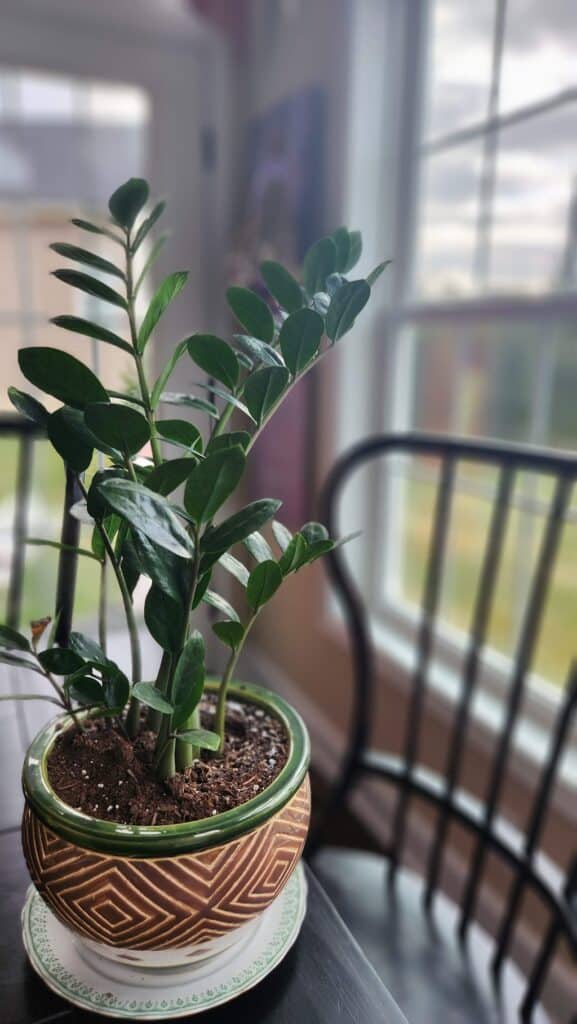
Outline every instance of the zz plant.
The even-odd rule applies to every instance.
[[[7,627],[0,627],[0,659],[40,674],[51,689],[23,697],[52,700],[72,716],[79,707],[113,718],[133,738],[139,729],[142,705],[148,706],[147,726],[157,732],[155,767],[157,777],[164,780],[193,762],[202,747],[217,752],[224,742],[227,690],[250,629],[284,580],[335,547],[321,523],[309,522],[293,535],[276,517],[281,502],[267,498],[254,501],[230,515],[221,514],[222,507],[238,488],[257,439],[292,388],[351,329],[386,264],[380,264],[367,279],[348,279],[361,254],[361,236],[343,227],[314,244],[305,256],[302,285],[278,262],[263,262],[261,272],[272,301],[270,306],[254,292],[237,286],[227,289],[228,305],[242,329],[230,343],[211,334],[193,334],[181,341],[153,384],[145,369],[148,344],[164,312],[186,284],[187,272],[175,271],[160,284],[139,324],[136,312],[136,298],[164,240],[150,246],[149,235],[165,208],[160,201],[148,212],[149,187],[143,179],[130,179],[109,198],[111,221],[106,227],[75,218],[72,223],[85,233],[106,237],[118,246],[118,260],[110,261],[80,246],[54,242],[52,250],[80,268],[53,271],[59,280],[124,311],[127,335],[123,337],[102,325],[68,314],[52,320],[59,328],[129,352],[134,363],[135,387],[123,393],[109,390],[82,361],[54,347],[21,348],[18,363],[28,382],[63,404],[52,413],[33,396],[11,387],[10,398],[17,410],[37,423],[77,479],[84,500],[72,509],[77,517],[92,524],[92,547],[77,552],[96,561],[113,572],[121,595],[131,644],[131,680],[106,655],[105,628],[101,621],[100,642],[73,631],[66,647],[55,646],[53,629],[43,650],[39,650],[44,623],[33,629],[31,639]],[[199,709],[205,682],[205,646],[202,634],[193,628],[193,612],[204,601],[220,614],[212,629],[229,654],[218,692],[214,730],[200,728]],[[146,627],[163,652],[156,680],[143,680],[132,592],[141,576],[150,581],[144,609]],[[211,381],[199,381],[191,395],[166,391],[171,374],[180,360],[191,360]],[[241,614],[210,585],[216,565],[233,575],[244,590],[246,610]],[[212,425],[206,436],[187,418],[167,418],[160,408],[168,406],[205,413]],[[107,459],[106,466],[88,475],[95,450]],[[228,429],[234,413],[243,429]],[[260,532],[270,522],[274,541]],[[138,455],[149,442],[151,459]],[[144,268],[136,275],[135,261]]]

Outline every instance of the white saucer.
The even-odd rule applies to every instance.
[[[171,1019],[200,1013],[235,998],[257,984],[281,962],[297,938],[305,915],[307,887],[303,866],[299,864],[283,890],[267,910],[252,923],[252,928],[236,943],[222,952],[189,967],[144,969],[116,964],[86,949],[55,917],[33,887],[29,888],[22,914],[23,941],[32,966],[50,988],[72,1004],[105,1016],[141,1020]]]

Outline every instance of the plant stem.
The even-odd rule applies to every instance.
[[[220,738],[220,752],[222,753],[225,740],[226,708],[227,692],[240,655],[244,646],[247,637],[258,615],[258,611],[253,613],[247,624],[241,641],[236,649],[232,651],[224,671],[221,682],[219,687],[215,720],[215,730],[218,734]]]
[[[158,440],[148,386],[144,369],[143,361],[138,346],[138,334],[136,324],[133,278],[132,256],[130,246],[130,231],[127,232],[125,251],[126,255],[126,284],[127,310],[132,348],[138,376],[139,386],[147,420],[149,424],[151,436],[151,447],[155,466],[161,465],[162,457]]]
[[[176,771],[181,771],[192,764],[200,755],[200,748],[192,745],[182,740],[177,739],[175,746],[175,765]],[[198,705],[181,727],[183,730],[196,729],[200,728],[200,714]]]
[[[170,677],[170,673],[172,660],[172,656],[170,652],[164,650],[155,683],[156,689],[165,697]],[[159,731],[162,720],[162,712],[149,707],[147,718],[147,724],[150,729],[156,733]]]
[[[98,612],[98,633],[100,646],[106,655],[107,639],[107,564],[105,559],[101,562],[100,579],[99,607]]]

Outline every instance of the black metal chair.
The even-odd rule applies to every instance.
[[[544,983],[562,938],[569,945],[568,970],[573,971],[577,949],[577,841],[567,857],[568,869],[557,870],[539,849],[560,761],[567,744],[577,697],[577,667],[571,670],[549,738],[549,752],[541,769],[523,832],[503,819],[500,806],[511,754],[513,730],[517,724],[547,599],[548,589],[577,470],[577,455],[524,447],[419,434],[377,436],[357,445],[336,462],[322,494],[322,515],[332,534],[338,536],[337,505],[344,489],[360,468],[395,455],[435,456],[439,469],[417,636],[418,650],[401,755],[394,757],[372,750],[369,744],[375,692],[376,663],[367,612],[340,549],[329,556],[329,572],[344,611],[352,646],[355,687],[343,767],[312,833],[309,850],[314,868],[412,1024],[538,1019],[544,1014],[539,1005]],[[520,473],[546,474],[554,484],[511,667],[504,722],[491,755],[488,787],[482,802],[463,790],[460,777],[467,744],[467,733],[502,560],[515,480]],[[486,541],[479,539],[480,570],[460,676],[460,691],[449,730],[443,770],[434,771],[420,759],[419,746],[432,665],[457,468],[467,462],[494,468],[497,478]],[[396,793],[389,842],[385,850],[390,885],[385,886],[382,855],[321,847],[328,821],[350,796],[352,788],[365,779],[382,780]],[[521,975],[511,962],[510,950],[525,893],[534,892],[547,911],[531,968]],[[476,920],[488,860],[494,856],[509,869],[510,882],[495,935],[489,937]],[[451,902],[439,886],[451,826],[464,828],[471,846],[460,900]],[[407,818],[414,800],[424,803],[433,817],[432,836],[420,877],[407,869]]]

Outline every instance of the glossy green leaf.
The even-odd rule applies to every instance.
[[[190,561],[179,557],[154,544],[150,539],[137,530],[133,529],[123,546],[123,556],[131,569],[150,578],[154,584],[177,602],[184,603],[190,574]]]
[[[194,631],[186,642],[176,665],[173,681],[173,697],[175,708],[173,719],[173,726],[177,729],[185,723],[197,706],[202,696],[204,686],[205,672],[204,658],[205,654],[204,641],[200,632]]]
[[[348,229],[345,227],[339,227],[331,236],[335,245],[336,253],[335,270],[340,273],[344,273],[346,267],[348,263],[350,248],[350,238]]]
[[[283,324],[279,336],[280,348],[287,366],[293,375],[300,373],[311,361],[318,351],[324,328],[322,317],[311,309],[304,308],[290,315]]]
[[[293,535],[286,526],[275,519],[272,523],[272,530],[275,538],[282,552],[284,553],[288,547],[292,539]]]
[[[80,334],[91,338],[105,342],[133,355],[131,346],[118,335],[104,327],[82,318],[69,315],[61,315],[51,319],[51,323],[61,328],[76,334]]]
[[[313,544],[319,541],[325,541],[329,539],[329,535],[327,529],[323,524],[316,522],[308,522],[301,527],[300,533],[304,537],[308,544]]]
[[[130,480],[113,478],[103,481],[97,488],[101,496],[109,507],[156,544],[181,557],[190,558],[192,553],[192,543],[185,529],[181,524],[166,498],[151,491],[147,488]]]
[[[345,283],[332,299],[326,320],[326,331],[330,339],[335,342],[351,329],[357,316],[365,306],[370,296],[370,287],[364,279]]]
[[[131,229],[138,215],[147,202],[149,194],[149,187],[147,182],[140,178],[130,178],[111,195],[108,206],[113,219],[121,226],[126,229]]]
[[[268,260],[261,263],[260,267],[261,273],[269,292],[281,307],[292,313],[301,308],[304,302],[304,298],[301,286],[287,269],[277,262]]]
[[[146,485],[152,490],[162,495],[167,496],[177,489],[180,485],[186,481],[195,468],[196,460],[190,457],[164,461],[147,476]]]
[[[177,739],[193,746],[216,751],[220,748],[220,737],[218,733],[198,728],[200,729],[187,729],[177,732]]]
[[[287,369],[279,367],[267,367],[253,373],[246,381],[244,391],[244,397],[248,408],[258,425],[260,425],[267,414],[273,407],[289,383],[289,373]]]
[[[87,406],[84,413],[87,426],[100,441],[128,455],[135,455],[150,440],[150,427],[144,416],[130,406],[110,403],[95,403]]]
[[[212,630],[218,638],[232,650],[236,650],[242,642],[245,631],[244,626],[239,621],[220,621],[212,624]]]
[[[133,391],[120,392],[112,389],[107,389],[107,394],[109,398],[115,398],[119,400],[139,407],[144,409],[145,407],[144,403],[141,398],[136,395]]]
[[[156,429],[159,436],[166,440],[180,445],[186,448],[193,448],[199,451],[202,450],[202,440],[200,432],[196,426],[189,421],[185,420],[162,420],[156,422]]]
[[[261,362],[266,365],[275,366],[284,366],[284,361],[281,354],[271,345],[251,336],[240,334],[235,334],[234,338],[238,346],[244,350],[254,361]],[[240,354],[237,354],[237,358],[240,358]]]
[[[245,539],[244,544],[248,551],[256,561],[261,562],[273,559],[273,554],[268,543],[259,531],[254,531]]]
[[[108,260],[80,247],[67,243],[53,243],[48,247],[52,250],[63,257],[88,266],[100,271],[116,277],[124,281],[125,277],[124,272]]]
[[[70,633],[68,644],[71,649],[82,658],[86,660],[103,664],[107,662],[107,658],[99,644],[91,638],[82,633],[74,631]]]
[[[108,401],[108,396],[98,378],[81,362],[66,352],[47,347],[36,346],[18,350],[19,366],[26,379],[41,390],[60,400],[67,405],[77,408],[82,408],[90,402]]]
[[[195,592],[192,604],[192,610],[198,607],[202,601],[207,590],[210,584],[212,573],[212,569],[209,567],[208,571],[201,570],[201,574],[195,590]]]
[[[81,218],[72,218],[71,223],[80,229],[89,233],[107,237],[121,245],[125,245],[123,239],[117,234],[111,230],[94,224],[91,222]]]
[[[218,385],[213,383],[195,382],[194,386],[207,391],[210,395],[211,399],[217,397],[221,399],[227,404],[233,406],[254,422],[253,418],[246,405],[241,400],[231,393]]]
[[[342,273],[334,273],[327,278],[326,287],[326,291],[331,299],[337,291],[339,291],[342,286],[347,283],[347,279]]]
[[[334,240],[330,237],[325,237],[314,243],[306,253],[303,265],[303,276],[305,288],[308,295],[312,296],[317,292],[324,291],[327,277],[336,270],[336,248]]]
[[[287,575],[297,570],[306,564],[308,547],[307,542],[298,531],[293,537],[278,563],[283,575]]]
[[[283,575],[276,561],[268,560],[259,563],[253,570],[250,575],[246,590],[247,601],[254,611],[258,610],[271,599],[283,581]]]
[[[187,352],[188,337],[178,344],[165,364],[154,385],[151,392],[151,406],[153,410],[157,408],[159,401],[168,381],[178,362],[183,355]]]
[[[274,336],[274,323],[271,311],[264,301],[257,294],[250,290],[242,287],[233,286],[228,288],[226,294],[228,303],[234,315],[244,328],[258,339],[270,343]]]
[[[150,270],[157,260],[169,236],[166,232],[157,238],[150,251],[147,257],[134,286],[133,293],[135,299],[139,291]]]
[[[74,650],[64,648],[54,647],[41,652],[37,657],[45,670],[53,674],[60,676],[70,675],[83,667],[83,659]]]
[[[100,490],[100,485],[105,481],[121,479],[122,480],[128,479],[128,475],[127,470],[122,467],[114,466],[99,470],[93,475],[87,497],[85,510],[92,519],[96,521],[102,520],[110,516],[112,511],[105,499]],[[77,514],[77,517],[83,522],[90,521]],[[81,506],[80,501],[76,504]]]
[[[50,414],[46,408],[34,397],[12,386],[8,387],[8,395],[9,399],[16,410],[39,426],[45,429]]]
[[[222,522],[219,526],[206,531],[202,541],[202,549],[209,555],[217,553],[221,554],[235,544],[241,542],[254,531],[259,529],[274,516],[283,503],[273,499],[260,499],[249,504]]]
[[[90,706],[105,704],[105,694],[102,686],[97,680],[88,675],[83,677],[75,678],[71,685],[67,687],[69,694],[79,703],[83,705]]]
[[[94,439],[84,423],[83,413],[79,410],[63,406],[50,415],[47,427],[48,436],[53,446],[66,464],[77,472],[82,472],[87,469],[92,459],[94,447]]]
[[[88,549],[72,545],[63,544],[57,541],[41,538],[28,537],[25,541],[26,545],[48,547],[60,551],[66,551],[73,552],[79,556],[89,557],[97,561],[103,561],[101,557],[93,551]]]
[[[206,455],[211,454],[218,451],[238,446],[245,450],[251,439],[250,434],[245,431],[235,431],[227,433],[221,434],[211,438],[206,448]]]
[[[171,715],[174,709],[173,705],[167,701],[158,688],[152,682],[139,682],[134,685],[132,691],[132,696],[141,703],[158,711],[166,715]]]
[[[242,586],[246,586],[249,576],[249,572],[244,564],[229,552],[226,552],[219,558],[218,563],[238,581]]]
[[[211,589],[207,589],[203,596],[202,601],[209,605],[222,614],[229,620],[240,621],[238,614],[229,601],[221,595]]]
[[[168,276],[160,285],[151,301],[138,333],[138,350],[141,355],[144,351],[151,334],[168,306],[180,292],[188,280],[188,272],[178,271]]]
[[[313,294],[311,302],[312,310],[324,319],[326,317],[329,307],[330,307],[331,297],[328,292],[323,291]]]
[[[343,273],[348,273],[358,262],[362,253],[362,237],[360,231],[349,232],[349,250],[346,263],[343,269]]]
[[[126,310],[127,304],[123,296],[97,278],[82,272],[70,269],[59,269],[52,272],[53,276],[62,282],[70,286],[82,291],[103,301]]]
[[[201,411],[206,413],[214,419],[219,419],[220,415],[219,411],[215,404],[198,398],[189,394],[169,392],[163,392],[159,398],[162,403],[174,405],[181,405]]]
[[[109,662],[103,672],[103,679],[102,684],[104,693],[105,701],[109,709],[116,713],[120,713],[126,704],[130,695],[130,685],[126,677],[117,666]]]
[[[148,217],[143,220],[136,233],[131,246],[132,253],[135,253],[156,223],[162,215],[166,207],[166,202],[161,200],[154,207]]]
[[[196,466],[187,481],[184,497],[184,504],[188,513],[198,524],[210,521],[221,506],[236,488],[243,474],[246,460],[243,450],[238,446],[212,453]]]
[[[144,615],[146,626],[155,641],[165,650],[172,652],[180,651],[184,626],[184,614],[182,602],[176,601],[154,584],[150,588],[145,600]]]
[[[385,260],[377,265],[367,276],[366,280],[368,285],[372,287],[386,268],[391,264],[392,260]]]
[[[239,365],[235,354],[227,342],[217,336],[208,334],[196,334],[187,343],[188,352],[193,362],[209,375],[219,381],[232,390],[237,386],[239,374]]]
[[[10,650],[17,650],[29,652],[31,648],[29,640],[22,634],[8,626],[4,625],[0,625],[0,648],[4,648]]]

